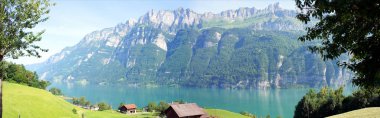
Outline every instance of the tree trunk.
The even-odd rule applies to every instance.
[[[3,61],[3,59],[4,55],[0,55],[0,118],[2,118],[3,109],[1,108],[3,108],[2,99],[3,95],[2,97],[2,88],[3,90],[2,85],[3,74],[3,70],[2,66],[3,66],[1,62]]]

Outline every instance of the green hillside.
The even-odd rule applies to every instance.
[[[4,82],[3,85],[3,107],[4,105],[3,114],[3,118],[17,118],[20,113],[21,118],[80,118],[83,111],[86,117],[87,118],[126,118],[131,117],[135,118],[144,117],[144,118],[148,117],[156,117],[151,113],[128,115],[122,114],[112,111],[93,111],[85,110],[75,106],[61,98],[53,95],[50,93],[44,90],[30,87],[12,83]],[[75,108],[78,110],[78,114],[74,114],[72,111],[73,108]]]
[[[249,118],[249,117],[236,113],[225,110],[217,109],[206,109],[206,111],[209,115],[210,116],[215,116],[219,118]]]
[[[84,112],[86,118],[156,118],[158,114],[156,115],[153,113],[139,113],[131,115],[122,114],[115,111],[110,110],[106,111],[93,111],[85,110],[85,114]]]
[[[44,90],[25,86],[17,84],[4,82],[3,85],[3,118],[17,118],[20,113],[22,118],[68,118],[79,117],[79,115],[74,114],[72,111],[73,108],[79,109],[79,108],[65,101],[65,100],[55,96]]]
[[[379,118],[380,116],[380,107],[374,107],[370,108],[365,108],[361,109],[348,112],[332,116],[328,117],[329,118]]]

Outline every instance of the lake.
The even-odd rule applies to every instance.
[[[293,117],[295,106],[302,97],[310,89],[302,88],[281,89],[253,90],[220,89],[208,88],[183,88],[159,87],[155,88],[118,86],[101,86],[87,85],[87,86],[60,84],[54,83],[49,87],[56,87],[61,89],[66,96],[73,97],[78,97],[85,96],[92,104],[100,102],[105,102],[112,105],[113,109],[116,109],[121,102],[127,103],[133,103],[140,107],[144,107],[150,102],[157,102],[161,101],[170,102],[177,100],[183,100],[187,102],[193,102],[205,108],[213,108],[224,109],[235,112],[247,111],[258,116],[265,116],[269,114],[273,117],[281,116],[284,118],[289,118]],[[351,89],[345,89],[346,94],[351,92]]]

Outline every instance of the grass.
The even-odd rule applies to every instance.
[[[73,113],[72,108],[81,109],[69,103],[64,100],[59,98],[44,90],[30,87],[22,85],[11,83],[3,82],[3,118],[18,118],[19,114],[22,118],[70,118],[79,117],[78,115]]]
[[[362,108],[364,109],[355,110],[348,112],[332,116],[328,117],[329,118],[380,118],[380,107],[372,107],[368,108]]]
[[[83,109],[71,104],[60,97],[52,95],[52,94],[45,90],[30,87],[13,83],[3,82],[3,118],[18,118],[19,114],[22,118],[81,118],[81,115],[83,112],[86,118],[152,118],[157,116],[153,113],[140,113],[132,115],[128,115],[119,113],[115,111],[92,111]],[[77,115],[72,112],[73,108],[77,109]]]
[[[231,112],[226,110],[218,109],[205,109],[205,110],[208,114],[210,116],[215,116],[219,118],[249,118],[249,117],[242,115],[238,113]]]
[[[92,118],[155,118],[157,115],[153,113],[149,112],[144,113],[130,114],[132,115],[126,114],[122,114],[115,111],[110,110],[104,111],[91,111],[87,110],[84,112],[85,116],[85,117]]]

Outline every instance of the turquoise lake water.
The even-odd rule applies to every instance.
[[[112,105],[114,110],[121,102],[128,103],[133,103],[140,107],[144,107],[150,102],[157,102],[161,101],[170,102],[177,100],[183,100],[187,102],[193,102],[205,108],[213,108],[224,109],[236,112],[247,111],[258,116],[265,116],[269,114],[273,117],[281,116],[284,118],[289,118],[293,117],[295,106],[302,97],[309,89],[303,88],[281,89],[271,89],[261,90],[257,89],[253,90],[218,89],[208,88],[174,88],[168,87],[146,88],[119,86],[93,86],[89,85],[85,86],[68,86],[65,84],[54,84],[50,87],[56,87],[61,89],[65,95],[71,97],[78,97],[85,96],[92,104],[100,102],[105,102]],[[346,93],[350,91],[346,90]]]

